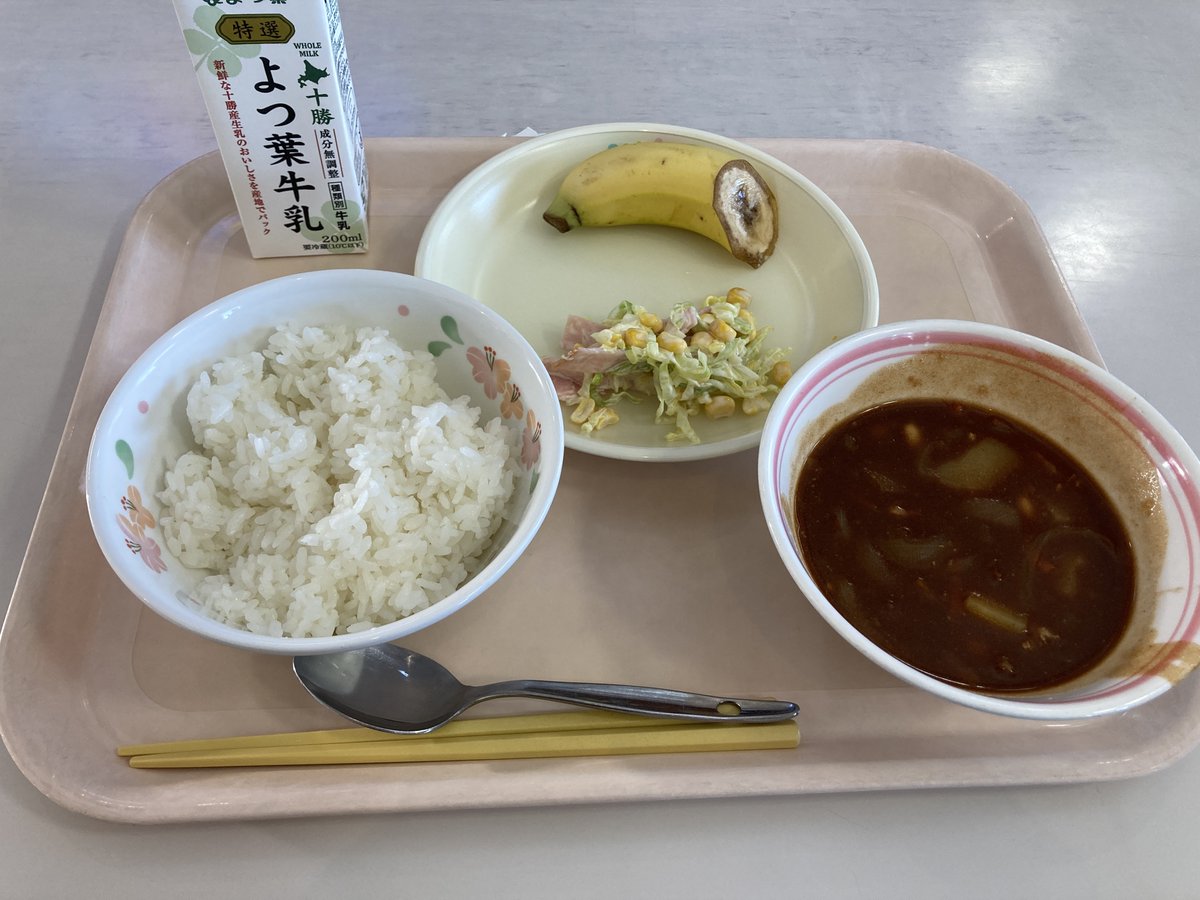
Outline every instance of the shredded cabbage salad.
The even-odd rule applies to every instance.
[[[546,361],[563,400],[574,408],[569,418],[586,434],[620,421],[614,405],[621,401],[657,400],[656,420],[674,425],[667,439],[700,442],[690,419],[700,413],[716,420],[739,412],[750,415],[763,412],[791,374],[785,349],[766,349],[763,343],[770,329],[758,326],[750,309],[750,294],[736,287],[723,296],[710,296],[702,303],[682,302],[673,306],[665,318],[631,302],[623,301],[600,323],[572,316],[564,335],[564,356]]]

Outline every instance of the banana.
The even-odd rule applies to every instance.
[[[778,234],[777,201],[768,185],[750,163],[727,152],[703,146],[654,141],[618,145],[584,160],[566,176],[556,196],[542,217],[562,233],[581,227],[605,227],[638,224],[661,225],[693,231],[719,244],[738,259],[757,269],[773,254]]]

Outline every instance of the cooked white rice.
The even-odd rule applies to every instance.
[[[299,637],[351,632],[395,621],[446,597],[465,581],[503,520],[514,485],[510,446],[498,417],[480,426],[481,412],[464,397],[452,399],[436,384],[434,359],[428,352],[403,350],[382,328],[284,328],[271,335],[265,350],[223,360],[201,375],[187,396],[187,413],[199,450],[185,453],[165,475],[160,522],[167,548],[186,566],[212,570],[193,593],[205,614],[257,634]]]

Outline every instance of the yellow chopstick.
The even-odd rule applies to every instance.
[[[609,727],[570,731],[555,731],[459,736],[409,736],[403,739],[283,746],[267,746],[152,753],[130,757],[129,764],[136,768],[173,768],[316,765],[484,760],[772,749],[791,749],[799,744],[799,730],[794,720],[777,723],[746,725],[679,723],[665,724],[665,720],[642,719],[654,723],[640,727]]]
[[[173,741],[128,745],[116,748],[118,756],[129,757],[162,753],[372,742],[474,736],[522,733],[573,731],[586,729],[659,726],[664,727],[689,724],[688,720],[659,719],[636,715],[598,710],[585,710],[568,712],[454,720],[431,734],[393,734],[361,727],[326,730]]]

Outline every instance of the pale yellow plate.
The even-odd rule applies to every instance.
[[[875,273],[863,243],[845,214],[818,188],[791,167],[747,145],[701,131],[658,124],[613,124],[582,127],[536,137],[501,153],[475,169],[444,198],[427,225],[416,255],[415,274],[453,287],[483,302],[512,323],[543,356],[558,355],[563,325],[570,313],[601,320],[623,299],[662,313],[681,300],[698,301],[736,286],[750,290],[758,323],[772,327],[769,345],[789,348],[793,369],[833,341],[878,323],[879,303]],[[542,214],[567,172],[583,159],[614,144],[658,139],[724,147],[751,161],[776,193],[780,216],[780,235],[774,255],[759,269],[750,268],[707,239],[687,232],[654,226],[584,229],[562,234],[543,221]],[[694,421],[700,444],[667,440],[671,425],[654,421],[655,403],[619,403],[620,423],[585,436],[568,424],[567,447],[620,460],[675,461],[708,458],[757,447],[764,417],[737,415],[713,422],[697,416]]]

